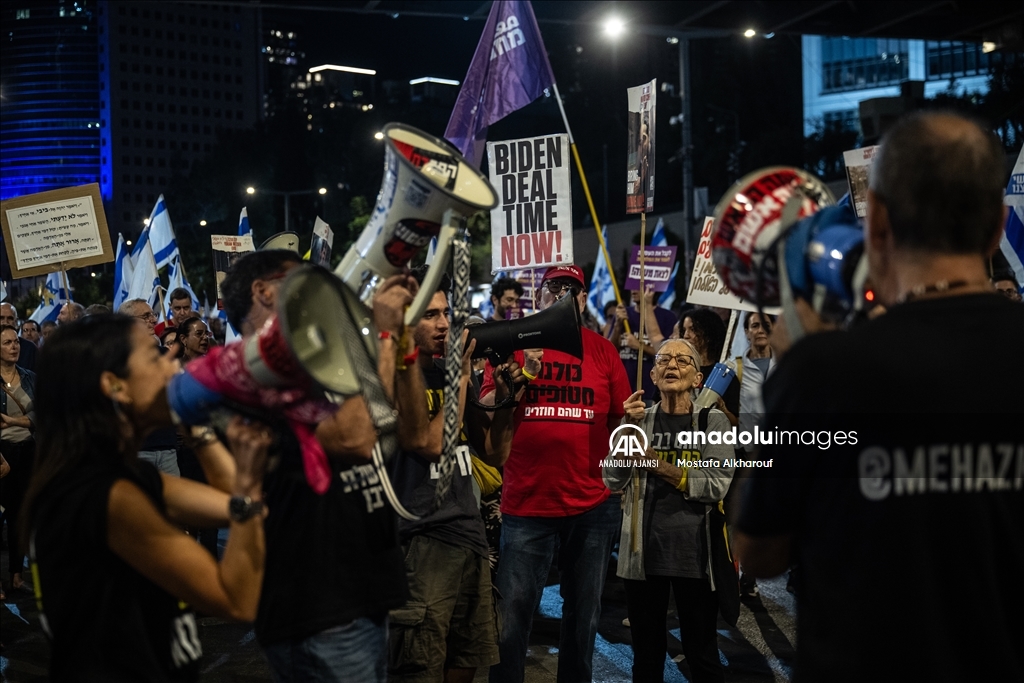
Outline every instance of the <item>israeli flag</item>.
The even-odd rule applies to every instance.
[[[251,229],[247,214],[247,210],[244,206],[240,213],[238,229],[238,235],[243,236],[247,234],[251,234]]]
[[[161,193],[150,217],[148,227],[153,252],[158,270],[170,264],[171,260],[178,256],[178,249],[172,225],[163,195]]]
[[[657,300],[657,306],[662,307],[670,310],[674,304],[676,297],[676,280],[679,268],[678,258],[674,265],[667,288]]]
[[[113,307],[115,312],[123,302],[128,299],[128,295],[134,271],[134,263],[123,236],[119,234],[115,261]]]
[[[664,222],[662,218],[659,218],[649,244],[652,247],[658,247],[669,246],[665,234]]]
[[[168,275],[169,280],[168,291],[171,292],[178,288],[182,288],[189,292],[191,299],[191,305],[193,310],[198,312],[200,309],[200,304],[198,298],[185,277],[184,270],[180,262],[180,254],[171,261],[169,266]],[[167,304],[169,318],[173,317],[170,308],[171,303],[168,299]]]
[[[71,300],[62,285],[60,272],[52,272],[47,277],[42,294],[42,299],[40,304],[29,318],[29,320],[40,323],[47,321],[56,321],[63,303]]]
[[[675,291],[676,283],[676,279],[679,267],[678,259],[673,267],[667,289],[660,296],[657,301],[657,306],[670,309],[675,301],[676,295]],[[663,219],[659,218],[654,231],[650,244],[653,247],[661,247],[668,246]]]
[[[1019,287],[1024,288],[1024,147],[1022,147],[1014,166],[1006,192],[1004,201],[1009,210],[1004,232],[1000,244],[1000,250],[1006,258],[1014,272]]]
[[[132,279],[126,300],[141,299],[147,301],[160,316],[157,304],[159,295],[158,290],[160,283],[158,271],[150,240],[140,236],[140,241],[143,245],[141,250],[137,257]],[[145,236],[148,232],[148,228],[142,232]]]
[[[598,254],[589,289],[588,300],[588,308],[598,321],[604,326],[605,320],[603,312],[604,306],[608,301],[614,299],[615,295],[610,273],[603,251],[599,249]],[[602,227],[602,236],[607,246],[607,235],[606,226]]]

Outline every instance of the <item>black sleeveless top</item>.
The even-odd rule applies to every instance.
[[[149,463],[138,460],[133,467],[85,465],[58,476],[45,489],[36,502],[37,517],[29,549],[42,625],[52,645],[50,678],[55,681],[154,682],[198,681],[199,659],[202,654],[195,617],[189,607],[150,581],[113,553],[107,545],[107,514],[110,489],[118,479],[126,479],[140,487],[162,513],[166,513],[159,471]]]

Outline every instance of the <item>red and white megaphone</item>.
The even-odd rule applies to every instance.
[[[284,417],[301,443],[307,481],[316,492],[324,493],[330,485],[330,470],[323,449],[314,436],[316,425],[336,412],[338,406],[325,398],[321,388],[344,396],[364,392],[367,382],[376,380],[377,336],[367,310],[345,286],[328,271],[317,266],[305,265],[293,269],[279,286],[277,312],[258,333],[241,342],[211,349],[208,355],[190,362],[183,373],[173,378],[168,390],[168,400],[173,414],[184,424],[205,424],[220,407],[228,405],[275,417]]]
[[[433,237],[438,237],[438,249],[428,276],[406,314],[406,325],[412,325],[420,319],[445,269],[452,238],[463,220],[476,212],[494,208],[498,201],[497,194],[486,178],[474,168],[448,142],[406,125],[392,122],[384,127],[385,155],[384,177],[373,213],[356,243],[351,247],[335,271],[336,275],[355,292],[364,304],[369,305],[376,290],[385,279],[400,272],[419,251],[427,246]]]

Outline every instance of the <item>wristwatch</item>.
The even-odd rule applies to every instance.
[[[239,522],[244,522],[259,514],[261,514],[265,507],[263,501],[253,501],[249,496],[232,496],[229,501],[229,516],[232,521]]]

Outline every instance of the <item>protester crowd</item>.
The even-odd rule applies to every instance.
[[[956,680],[974,667],[980,681],[1024,678],[1018,615],[993,608],[1014,592],[1024,561],[1020,434],[1003,422],[991,442],[1011,444],[1006,467],[977,477],[1018,476],[975,488],[958,511],[939,511],[937,468],[915,496],[855,499],[867,476],[888,476],[849,457],[763,446],[759,459],[776,458],[785,478],[732,465],[756,454],[754,448],[706,438],[771,422],[794,424],[816,413],[896,412],[909,406],[966,419],[972,412],[949,398],[948,387],[980,385],[995,414],[1023,413],[1019,362],[984,377],[951,379],[940,397],[934,375],[956,373],[955,360],[1017,347],[1024,336],[1024,310],[1012,271],[986,268],[1001,227],[1002,175],[978,170],[999,160],[986,134],[964,119],[933,114],[903,122],[886,138],[873,175],[865,252],[884,310],[848,331],[820,332],[793,345],[780,317],[746,312],[730,337],[730,311],[684,305],[674,312],[655,306],[652,292],[630,291],[628,302],[605,302],[603,326],[585,317],[582,360],[560,350],[526,349],[496,365],[473,361],[474,341],[466,344],[457,394],[450,396],[444,373],[451,313],[450,282],[443,277],[420,320],[406,330],[403,313],[424,280],[424,269],[386,281],[372,302],[380,384],[397,411],[397,451],[382,471],[373,458],[377,434],[368,399],[317,394],[334,406],[313,432],[332,475],[325,493],[314,492],[305,478],[310,441],[279,415],[246,411],[218,428],[178,426],[166,395],[171,378],[224,344],[184,290],[171,291],[164,328],[147,300],[127,300],[115,311],[67,302],[53,326],[21,320],[13,304],[0,304],[2,498],[10,558],[4,590],[35,592],[50,642],[52,680],[197,680],[202,652],[194,613],[254,622],[257,639],[277,681],[470,681],[485,667],[492,682],[523,682],[533,620],[555,559],[563,600],[557,680],[591,681],[601,601],[609,565],[624,582],[637,682],[663,680],[672,594],[691,681],[727,681],[717,644],[719,618],[735,625],[741,597],[758,594],[753,576],[775,577],[796,566],[799,627],[797,674],[807,680],[908,680],[927,668],[931,680]],[[247,343],[276,314],[281,283],[303,260],[293,252],[269,249],[241,257],[222,283],[226,319]],[[543,312],[567,297],[585,313],[588,292],[582,269],[568,264],[545,271],[536,307]],[[517,317],[523,285],[505,276],[492,283],[490,323]],[[719,360],[728,360],[737,378],[712,408],[695,407],[702,384]],[[950,604],[940,592],[959,568],[979,582],[970,607]],[[617,453],[610,438],[625,424],[642,433],[649,445],[643,456]],[[444,453],[444,402],[456,400],[462,428],[454,453]],[[890,622],[911,605],[917,648],[903,648]],[[862,642],[885,661],[902,658],[891,670],[864,675]],[[933,670],[928,655],[963,638],[973,645],[948,654],[946,670]],[[807,330],[825,327],[802,302],[799,312]],[[435,504],[446,461],[452,466],[449,492]],[[944,222],[932,222],[931,201],[950,202]],[[385,498],[387,485],[410,515],[399,517]],[[103,598],[87,608],[77,596],[84,586]],[[1003,645],[989,649],[977,633],[988,630]],[[953,321],[973,339],[948,340]],[[850,504],[850,515],[829,505],[829,496]],[[915,536],[907,553],[894,538]],[[884,397],[886,380],[899,390]]]

